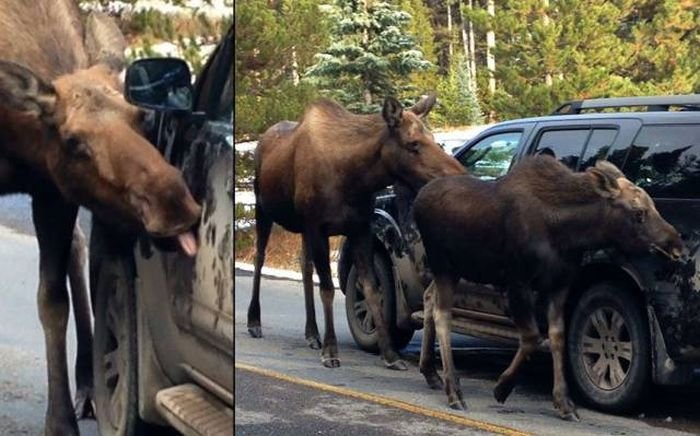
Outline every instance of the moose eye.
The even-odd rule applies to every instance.
[[[407,143],[406,144],[406,148],[410,151],[417,153],[421,145],[419,141],[412,141]]]
[[[638,209],[634,211],[634,218],[636,222],[641,224],[645,221],[646,217],[646,210],[640,209]]]
[[[76,136],[69,136],[64,142],[64,146],[67,153],[72,156],[78,158],[89,158],[91,154],[89,149],[85,143],[81,139]]]

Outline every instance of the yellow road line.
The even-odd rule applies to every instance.
[[[472,428],[493,433],[512,436],[525,436],[531,434],[515,429],[468,418],[455,414],[438,411],[395,399],[367,393],[296,377],[270,370],[243,363],[235,362],[235,368],[268,377],[312,388],[374,403],[429,417]]]

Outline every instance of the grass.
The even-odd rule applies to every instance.
[[[284,230],[280,227],[275,225],[271,233],[266,252],[265,266],[276,268],[287,269],[296,271],[300,271],[299,262],[299,257],[301,249],[301,236]],[[256,253],[255,244],[255,233],[253,228],[245,231],[237,231],[235,237],[236,241],[235,260],[253,264],[254,262]],[[333,263],[337,261],[337,255],[342,239],[341,237],[336,236],[330,238],[331,262]]]

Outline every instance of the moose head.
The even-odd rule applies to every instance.
[[[383,105],[382,114],[388,128],[388,136],[381,151],[383,160],[394,177],[416,190],[432,179],[450,175],[462,174],[466,171],[459,162],[448,154],[436,143],[432,134],[424,125],[423,120],[428,114],[436,102],[435,94],[429,94],[406,111],[399,101],[392,97],[387,97]]]
[[[4,138],[18,155],[50,179],[68,200],[87,207],[106,220],[134,225],[157,237],[177,237],[184,251],[192,256],[196,251],[196,242],[190,229],[199,217],[201,209],[190,193],[179,171],[169,164],[143,135],[142,126],[147,113],[123,99],[120,73],[124,64],[124,46],[123,37],[114,23],[99,15],[91,15],[86,25],[86,45],[92,66],[59,76],[52,81],[47,81],[25,66],[0,60],[0,118],[7,123],[11,138]]]
[[[586,171],[593,180],[596,191],[607,200],[607,222],[609,226],[609,233],[623,251],[635,253],[650,250],[657,251],[674,260],[681,259],[683,252],[683,244],[679,234],[674,227],[664,220],[657,210],[651,197],[642,189],[626,178],[622,172],[614,165],[607,161],[598,161],[594,167],[589,167]]]

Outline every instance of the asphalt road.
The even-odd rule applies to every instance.
[[[0,307],[0,436],[43,434],[44,415],[46,410],[47,388],[44,341],[36,306],[36,293],[38,282],[38,246],[33,234],[30,205],[28,196],[0,197],[0,280],[2,284],[2,303]],[[72,317],[70,318],[68,336],[69,373],[71,378],[71,389],[74,389],[73,370],[75,355],[75,335]],[[83,436],[98,436],[95,421],[81,421],[80,427]],[[89,217],[82,211],[81,223],[85,232],[89,234]]]
[[[359,351],[347,328],[342,292],[336,292],[334,314],[342,367],[329,370],[321,366],[318,351],[307,348],[304,339],[304,309],[301,283],[264,278],[261,293],[263,339],[252,339],[247,333],[245,323],[252,282],[249,272],[236,271],[235,291],[236,379],[236,434],[254,435],[361,434],[417,435],[426,434],[478,433],[489,429],[488,425],[496,425],[495,430],[548,435],[575,435],[594,434],[621,435],[700,434],[700,394],[684,389],[679,392],[655,390],[653,398],[632,416],[613,416],[580,407],[581,423],[564,422],[557,417],[551,403],[551,365],[549,355],[539,354],[526,364],[521,383],[504,405],[498,405],[491,395],[495,381],[512,357],[512,350],[493,343],[453,335],[453,344],[463,392],[469,408],[467,412],[454,412],[446,406],[446,398],[443,392],[429,390],[417,368],[421,336],[418,332],[403,354],[411,364],[407,372],[390,371],[384,368],[378,356]],[[321,304],[317,294],[316,307],[319,328],[323,328]],[[407,403],[421,408],[411,412],[401,409]],[[389,406],[381,401],[387,398],[398,403]],[[453,414],[436,418],[431,413]]]

